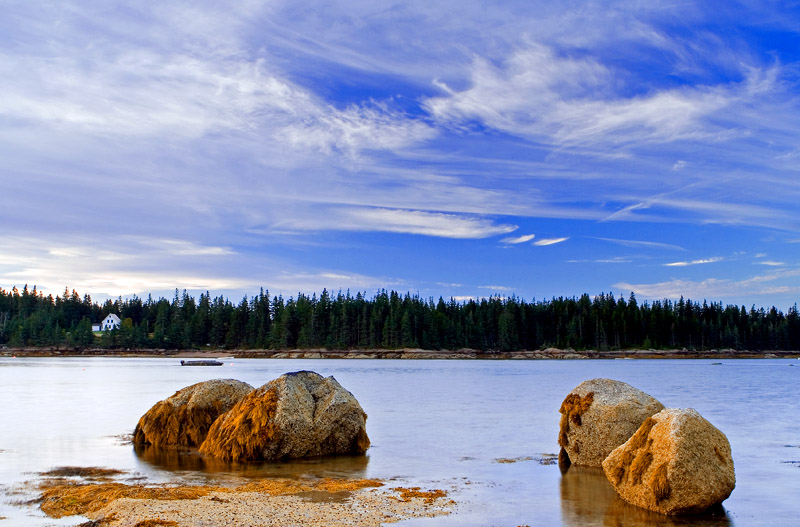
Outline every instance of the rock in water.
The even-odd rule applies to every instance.
[[[603,461],[610,452],[629,439],[636,431],[644,420],[663,409],[663,405],[651,396],[621,381],[600,378],[585,381],[570,392],[563,402],[559,410],[562,415],[560,421],[559,444],[567,454],[571,463],[581,466],[601,467]]]
[[[726,499],[735,487],[735,477],[730,445],[725,435],[693,409],[671,409],[666,409],[647,419],[629,440],[611,453],[603,462],[603,468],[607,477],[622,498],[632,504],[665,514],[686,514],[702,512]]]
[[[252,385],[232,379],[217,379],[202,382],[183,388],[170,397],[157,403],[141,417],[135,429],[133,439],[134,445],[151,445],[163,447],[185,446],[190,447],[202,445],[212,424],[218,416],[230,410],[236,403],[253,390]]]
[[[199,451],[227,460],[274,460],[344,454],[363,454],[370,445],[365,428],[367,416],[353,395],[342,387],[333,377],[325,378],[315,372],[302,371],[283,375],[252,392],[214,423]]]

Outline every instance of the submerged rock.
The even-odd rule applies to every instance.
[[[621,381],[600,378],[584,381],[568,394],[559,410],[562,415],[560,421],[559,444],[567,454],[571,463],[580,466],[601,467],[603,461],[610,452],[629,439],[636,431],[644,420],[663,409],[663,405],[651,396]]]
[[[212,424],[218,416],[230,410],[236,403],[253,390],[252,385],[232,379],[217,379],[198,383],[180,390],[170,397],[157,403],[141,417],[134,431],[133,441],[134,445],[150,445],[162,447],[184,446],[189,447],[198,446],[203,443]]]
[[[370,445],[365,429],[366,415],[353,395],[342,387],[333,377],[325,378],[315,372],[301,371],[283,375],[250,393],[214,423],[199,451],[227,460],[273,460],[323,456],[337,454],[363,454]]]
[[[725,435],[706,420],[694,409],[672,409],[666,409],[647,419],[628,441],[613,451],[603,462],[603,468],[607,477],[621,497],[629,503],[658,512],[671,515],[703,512],[726,499],[735,487],[735,477],[730,445]]]

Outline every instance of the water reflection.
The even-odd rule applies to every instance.
[[[207,477],[218,475],[235,475],[247,478],[279,477],[283,478],[318,477],[364,478],[370,457],[365,455],[327,457],[269,463],[233,463],[203,455],[192,449],[161,448],[148,445],[134,445],[134,451],[140,460],[156,468],[175,473],[183,473],[184,476],[201,473]]]
[[[602,469],[571,466],[562,476],[560,484],[562,519],[564,527],[602,526],[607,527],[687,527],[691,526],[710,527],[732,527],[733,523],[722,506],[703,515],[684,517],[667,516],[631,505],[620,498],[606,478]]]

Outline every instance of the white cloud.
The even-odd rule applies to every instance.
[[[291,145],[315,148],[327,153],[337,150],[352,154],[363,149],[383,149],[390,150],[406,147],[434,137],[437,132],[424,122],[412,119],[405,114],[394,112],[388,108],[374,105],[370,106],[353,106],[342,110],[320,107],[307,118],[288,125],[280,131],[279,136],[285,138]]]
[[[175,255],[196,256],[216,256],[231,255],[236,253],[231,248],[218,246],[204,246],[190,241],[169,239],[150,239],[144,238],[139,241],[144,245]]]
[[[562,237],[560,238],[552,238],[542,239],[535,242],[534,241],[534,245],[539,246],[547,246],[557,244],[565,241],[569,239],[569,237]]]
[[[701,120],[730,104],[737,96],[727,87],[693,87],[668,89],[626,98],[615,95],[614,73],[594,59],[563,56],[544,45],[531,43],[527,48],[516,51],[499,67],[482,58],[475,59],[471,75],[471,87],[456,91],[440,81],[437,85],[447,94],[429,99],[424,103],[429,112],[440,121],[455,124],[477,118],[492,128],[560,145],[588,145],[653,142],[667,142],[709,135],[710,129]]]
[[[664,264],[664,266],[671,267],[681,267],[697,265],[711,263],[716,263],[724,259],[720,257],[712,257],[714,258],[701,259],[689,261],[685,261],[673,262]]]
[[[502,292],[506,292],[511,291],[514,289],[513,288],[505,286],[493,285],[488,285],[484,286],[478,286],[479,289],[485,289],[493,291]]]
[[[530,241],[535,238],[535,234],[531,234],[527,235],[523,235],[518,237],[511,237],[502,239],[500,243],[513,244],[517,244],[524,243]]]
[[[372,207],[336,207],[328,210],[324,217],[288,218],[276,226],[285,228],[308,231],[315,230],[366,231],[400,233],[459,239],[478,239],[508,233],[516,229],[515,225],[497,224],[490,220],[479,217],[426,211]]]
[[[762,295],[795,294],[800,293],[800,286],[796,279],[800,274],[800,269],[793,269],[780,272],[755,276],[742,280],[719,278],[709,278],[701,280],[675,280],[646,284],[635,284],[624,282],[614,284],[615,288],[632,291],[637,295],[653,299],[674,298],[684,297],[698,300],[703,298],[711,300],[719,298],[740,297],[751,295]]]
[[[767,260],[763,261],[755,262],[759,265],[762,265],[774,267],[784,266],[785,262],[770,260]]]
[[[597,237],[596,239],[609,242],[628,247],[666,249],[684,251],[685,249],[676,245],[659,242],[646,241],[609,238]]]

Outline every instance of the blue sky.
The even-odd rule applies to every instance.
[[[54,295],[69,287],[96,298],[147,293],[170,296],[175,288],[224,294],[235,300],[262,288],[287,296],[326,289],[374,292],[381,288],[462,299],[512,293],[528,300],[606,292],[648,300],[677,297],[788,309],[800,296],[800,7],[797,2],[502,2],[244,1],[229,5],[215,2],[37,2],[5,1],[0,23],[0,287],[31,285]]]

